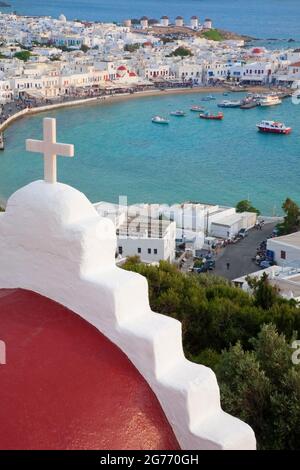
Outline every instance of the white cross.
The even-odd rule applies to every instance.
[[[74,157],[74,146],[67,144],[56,143],[56,119],[48,118],[44,118],[43,123],[43,136],[44,140],[41,141],[29,139],[26,140],[26,150],[28,151],[40,153],[44,154],[44,180],[49,183],[57,183],[57,155],[68,157]]]

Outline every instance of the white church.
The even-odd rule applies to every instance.
[[[245,423],[223,411],[221,407],[219,387],[214,372],[208,368],[188,361],[183,354],[181,322],[150,310],[147,281],[144,277],[118,268],[115,263],[116,231],[112,221],[99,215],[92,203],[79,190],[57,182],[56,156],[74,157],[74,146],[56,143],[56,122],[48,117],[44,122],[44,136],[42,141],[27,140],[27,149],[44,155],[44,179],[34,182],[20,189],[10,197],[5,213],[0,214],[0,339],[7,356],[0,361],[1,383],[0,393],[1,409],[0,449],[82,449],[225,450],[256,449],[256,442],[253,430]]]

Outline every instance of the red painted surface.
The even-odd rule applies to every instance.
[[[0,449],[157,449],[170,450],[179,448],[177,441],[155,396],[146,382],[123,353],[100,333],[81,318],[60,305],[34,293],[20,290],[0,290],[0,339],[6,342],[7,356],[7,365],[0,365]]]

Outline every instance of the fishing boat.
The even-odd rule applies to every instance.
[[[169,124],[169,120],[163,117],[159,116],[155,116],[152,118],[152,122],[156,124],[168,125]]]
[[[217,114],[212,114],[208,112],[207,112],[203,114],[200,114],[200,118],[202,119],[211,120],[223,120],[224,118],[224,114],[221,112],[220,112]]]
[[[260,122],[262,123],[257,124],[257,127],[259,131],[265,133],[282,134],[287,135],[291,133],[292,132],[292,128],[291,127],[287,127],[284,123],[273,121],[266,121],[264,120]]]
[[[203,96],[202,101],[211,101],[216,100],[216,97],[212,96],[213,95],[209,95],[204,97]]]
[[[223,102],[218,103],[218,107],[221,108],[240,108],[241,104],[242,104],[241,100],[231,101],[227,100],[221,101]]]
[[[178,111],[171,112],[170,115],[173,116],[178,117],[182,117],[186,116],[186,113],[183,111],[182,111],[176,110]]]
[[[269,95],[259,99],[259,105],[263,107],[267,107],[281,104],[282,102],[282,100],[276,95]]]
[[[2,131],[0,134],[0,150],[4,150],[4,137]]]
[[[192,106],[190,109],[191,112],[195,112],[200,113],[204,112],[205,110],[203,107],[195,105],[196,106]]]

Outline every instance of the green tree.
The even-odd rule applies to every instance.
[[[278,300],[279,291],[276,287],[271,285],[267,273],[263,273],[263,275],[259,278],[248,276],[247,281],[248,285],[253,289],[255,300],[255,304],[259,307],[263,308],[265,310],[271,309]]]
[[[292,233],[298,231],[300,227],[300,209],[298,205],[294,201],[289,198],[287,198],[283,204],[282,208],[285,213],[284,222],[278,225],[279,234],[284,235]]]
[[[134,43],[136,44],[126,44],[124,47],[124,51],[132,53],[135,52],[141,47],[139,43]]]
[[[293,365],[291,358],[291,347],[284,335],[279,335],[274,325],[269,324],[262,327],[257,339],[252,340],[254,351],[245,351],[239,343],[223,353],[216,368],[221,390],[222,404],[227,411],[239,417],[252,426],[256,434],[259,449],[290,450],[300,450],[300,367]]]
[[[31,55],[31,52],[27,50],[23,50],[23,51],[18,52],[14,54],[14,57],[25,62],[26,62],[30,59]]]
[[[248,200],[242,200],[236,204],[236,210],[238,213],[247,212],[253,212],[258,214],[256,215],[260,215],[260,210],[252,206],[251,202]]]
[[[189,49],[185,47],[181,46],[176,49],[176,50],[171,53],[171,56],[180,57],[185,58],[183,57],[188,57],[193,55],[190,49]]]
[[[182,321],[183,344],[186,357],[192,361],[212,367],[217,374],[221,388],[221,396],[224,409],[246,421],[254,428],[261,449],[299,449],[300,437],[300,366],[293,366],[291,359],[292,350],[289,345],[294,336],[299,338],[300,328],[300,310],[296,303],[282,298],[277,291],[272,288],[266,278],[253,283],[253,295],[232,286],[227,280],[211,275],[182,274],[175,266],[163,261],[159,266],[148,266],[143,264],[137,256],[129,259],[122,268],[137,272],[148,279],[150,304],[153,310]]]

